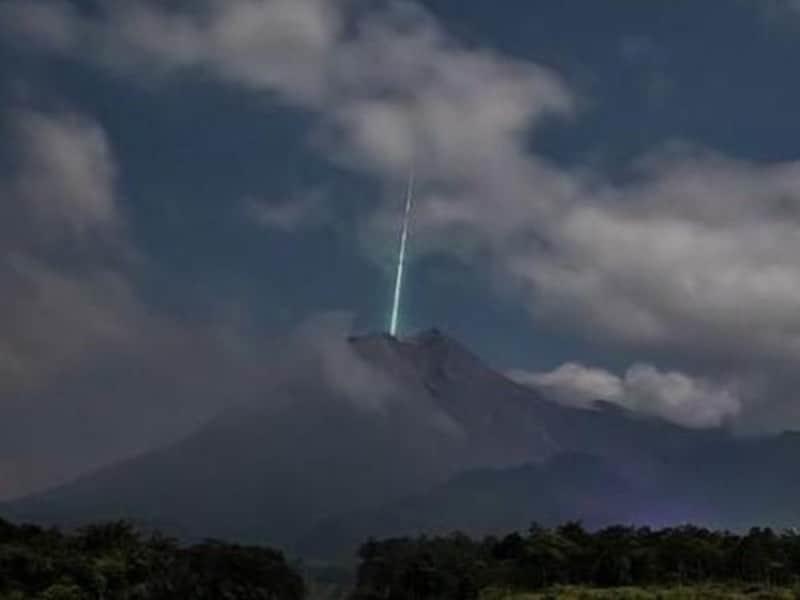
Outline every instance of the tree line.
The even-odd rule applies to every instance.
[[[594,532],[588,531],[576,521],[551,529],[534,525],[526,532],[475,540],[458,533],[443,537],[400,538],[368,541],[358,551],[360,561],[353,600],[466,600],[476,598],[486,589],[532,591],[562,585],[581,585],[593,587],[648,586],[686,586],[712,583],[729,584],[755,584],[788,586],[800,583],[800,534],[795,531],[776,532],[768,528],[753,528],[744,535],[692,526],[658,529],[639,527],[613,526]]]
[[[547,529],[534,524],[527,532],[474,539],[458,532],[447,536],[367,540],[358,551],[358,568],[350,600],[474,600],[487,590],[532,591],[563,585],[601,587],[641,586],[686,586],[706,584],[756,584],[770,586],[800,586],[800,532],[754,528],[745,534],[687,526],[659,529],[616,526],[589,532],[578,521]],[[30,525],[14,525],[0,519],[0,600],[170,600],[188,598],[199,600],[302,600],[309,589],[297,569],[279,550],[209,541],[188,546],[156,533],[145,535],[124,521],[88,526],[71,533]]]
[[[143,536],[132,525],[122,522],[88,526],[72,534],[65,534],[58,530],[29,525],[16,526],[0,519],[0,600],[169,600],[182,599],[209,600],[231,599],[254,600],[300,600],[305,597],[305,586],[302,578],[280,552],[268,548],[242,546],[212,541],[182,547],[174,540],[158,534]]]

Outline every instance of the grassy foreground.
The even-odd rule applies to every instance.
[[[756,586],[737,587],[717,585],[697,585],[699,586],[638,588],[632,587],[606,588],[602,589],[579,586],[560,586],[536,592],[516,593],[500,590],[488,590],[481,594],[481,600],[793,600],[800,599],[800,588],[785,588],[777,587],[767,588]]]

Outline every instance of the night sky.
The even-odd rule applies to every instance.
[[[334,311],[341,326],[331,336],[387,329],[405,181],[413,167],[418,183],[401,320],[403,334],[436,325],[490,363],[571,403],[598,397],[693,427],[727,426],[744,433],[800,427],[796,369],[800,361],[800,83],[794,69],[800,50],[800,4],[794,0],[664,1],[427,0],[202,0],[197,2],[0,0],[0,499],[45,487],[102,464],[174,440],[233,403],[260,398],[273,359],[296,329]]]

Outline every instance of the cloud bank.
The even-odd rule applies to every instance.
[[[584,366],[576,363],[567,363],[550,372],[536,373],[521,371],[511,371],[508,376],[520,383],[543,389],[562,403],[575,406],[590,407],[598,400],[614,403],[637,413],[654,416],[688,427],[716,427],[724,425],[739,414],[742,404],[738,391],[733,384],[722,385],[704,378],[692,377],[674,371],[664,372],[650,365],[638,364],[632,366],[620,377],[606,370]]]

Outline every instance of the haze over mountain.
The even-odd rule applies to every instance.
[[[753,523],[793,526],[800,515],[800,479],[793,461],[800,449],[800,437],[793,434],[742,440],[721,429],[690,429],[604,403],[586,408],[565,406],[492,370],[461,344],[434,329],[404,340],[378,334],[351,338],[316,354],[301,353],[275,382],[265,402],[234,406],[182,441],[96,471],[69,484],[0,507],[1,512],[24,519],[71,524],[97,519],[130,518],[187,536],[209,536],[280,544],[308,556],[342,556],[367,536],[456,529],[484,533],[522,527],[535,520],[548,523],[581,518],[592,527],[613,522],[665,524],[689,521],[727,527],[746,527]]]

